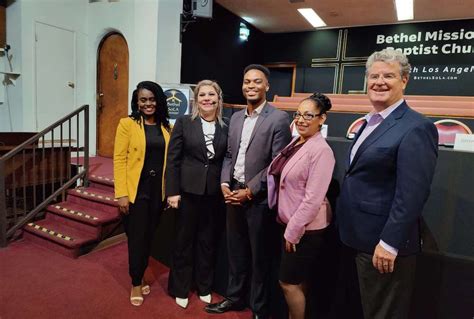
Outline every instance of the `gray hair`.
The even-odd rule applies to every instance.
[[[208,80],[201,80],[196,86],[193,92],[194,96],[194,104],[192,110],[192,117],[191,115],[192,120],[196,119],[199,115],[199,107],[197,103],[199,91],[204,86],[210,86],[214,88],[218,96],[218,105],[216,111],[216,119],[219,124],[222,128],[225,124],[222,117],[223,103],[223,97],[222,90],[216,81]]]
[[[400,66],[400,76],[408,78],[411,71],[411,65],[410,65],[407,57],[399,50],[391,49],[387,48],[380,51],[376,51],[370,55],[366,63],[366,75],[368,75],[368,71],[372,66],[376,62],[384,62],[388,63],[393,62],[398,62]]]

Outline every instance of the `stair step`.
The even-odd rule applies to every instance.
[[[73,202],[66,201],[51,205],[47,207],[48,211],[52,213],[90,225],[94,226],[98,226],[116,221],[120,219],[120,215],[118,210],[114,209],[114,212],[108,212],[103,210],[88,206],[81,205]]]
[[[89,186],[94,188],[99,189],[110,192],[114,192],[114,179],[106,176],[92,174],[90,175],[89,176],[89,180],[90,184]]]
[[[89,181],[91,181],[99,183],[110,186],[114,186],[114,180],[115,179],[104,176],[97,175],[91,174],[93,175],[89,175]]]
[[[99,239],[101,234],[101,226],[87,224],[73,219],[65,218],[64,216],[52,213],[48,211],[47,210],[46,218],[52,222],[53,221],[54,221],[59,224],[74,228],[81,231],[89,233],[94,236],[94,237]]]
[[[113,192],[108,192],[101,189],[96,188],[92,187],[82,188],[84,187],[80,187],[68,191],[68,202],[74,202],[81,205],[86,206],[90,206],[86,203],[91,201],[97,203],[102,204],[95,208],[100,208],[111,212],[110,208],[115,209],[115,211],[118,206],[118,201],[114,197]],[[78,198],[83,200],[72,200],[72,197]],[[103,206],[108,206],[108,209]]]
[[[49,217],[45,219],[29,223],[24,227],[24,231],[53,242],[70,249],[75,249],[97,241],[97,237],[90,233],[61,223]]]

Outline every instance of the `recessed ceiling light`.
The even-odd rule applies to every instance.
[[[317,14],[312,8],[301,8],[297,10],[299,11],[299,12],[313,27],[317,28],[318,27],[322,27],[326,26],[326,24]]]
[[[250,17],[243,16],[242,19],[248,22],[249,23],[253,23],[254,21],[254,19]]]
[[[396,8],[398,21],[411,20],[414,18],[413,0],[395,0],[395,4]]]

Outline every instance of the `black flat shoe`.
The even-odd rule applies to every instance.
[[[224,313],[228,311],[239,311],[244,309],[244,308],[243,304],[239,303],[235,303],[229,300],[225,299],[221,301],[221,302],[208,305],[204,308],[206,312],[219,314]]]

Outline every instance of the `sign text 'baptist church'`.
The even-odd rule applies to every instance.
[[[474,53],[474,44],[462,44],[452,41],[459,41],[474,40],[474,31],[467,31],[464,29],[459,29],[458,31],[450,32],[444,32],[443,30],[431,31],[421,31],[411,34],[403,32],[388,36],[382,34],[378,34],[376,40],[376,44],[394,44],[419,43],[418,45],[400,48],[389,46],[389,48],[400,50],[406,55],[420,55],[445,54],[470,54]],[[451,42],[440,44],[436,43],[431,45],[432,42],[445,42],[450,40]]]

